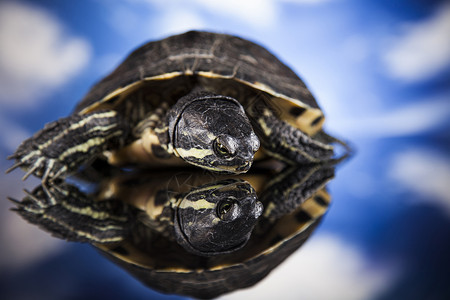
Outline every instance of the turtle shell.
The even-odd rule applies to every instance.
[[[236,98],[246,107],[244,94],[253,93],[263,94],[270,104],[275,107],[278,117],[309,135],[313,135],[320,131],[324,120],[323,115],[314,98],[301,79],[289,68],[263,47],[241,38],[229,35],[206,32],[192,31],[186,33],[169,37],[159,41],[149,42],[133,52],[108,76],[95,85],[75,109],[75,113],[87,113],[98,109],[115,107],[133,98],[128,95],[146,88],[146,97],[151,98],[156,107],[162,100],[172,106],[180,96],[190,91],[195,84],[208,91]]]

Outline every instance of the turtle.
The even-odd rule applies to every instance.
[[[27,140],[23,141],[9,158],[16,161],[7,172],[19,167],[26,171],[23,180],[33,174],[44,182],[65,177],[98,158],[104,158],[110,163],[118,166],[173,165],[189,164],[218,173],[240,174],[248,171],[256,158],[274,157],[290,164],[298,165],[327,161],[333,156],[336,139],[326,134],[322,129],[324,114],[303,81],[288,67],[262,46],[242,38],[225,34],[200,31],[192,31],[145,44],[134,51],[111,73],[92,87],[70,115],[50,123]]]
[[[310,235],[328,209],[330,198],[325,185],[334,177],[334,165],[314,164],[303,168],[291,167],[276,170],[254,166],[248,173],[235,176],[212,176],[199,170],[193,172],[173,171],[167,173],[139,172],[113,177],[99,188],[100,192],[93,194],[99,201],[91,199],[74,187],[70,187],[66,182],[53,182],[47,187],[58,195],[51,199],[40,185],[20,202],[15,200],[15,209],[21,216],[56,236],[67,240],[90,243],[104,255],[149,286],[162,292],[200,298],[210,298],[256,284],[299,247]],[[218,227],[212,230],[204,223],[210,233],[219,237],[215,242],[227,236],[225,231],[239,231],[243,224],[253,232],[243,247],[239,242],[235,248],[215,253],[195,250],[173,237],[177,226],[176,221],[167,223],[167,214],[160,212],[168,208],[167,203],[178,197],[189,199],[187,216],[193,216],[196,210],[205,209],[204,200],[206,190],[215,190],[221,204],[214,209],[216,214],[237,212],[229,206],[230,192],[234,190],[233,195],[243,194],[246,198],[256,192],[258,199],[263,202],[264,212],[259,212],[261,206],[253,200],[254,208],[250,220],[232,228]],[[188,224],[197,230],[205,231],[203,228]],[[134,221],[139,220],[132,228],[127,227]],[[256,223],[252,224],[256,215],[260,215]],[[241,205],[235,198],[232,203]],[[152,215],[164,216],[155,219]],[[53,204],[50,199],[57,200]]]

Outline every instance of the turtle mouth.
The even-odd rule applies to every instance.
[[[252,165],[252,160],[247,160],[249,161],[245,161],[245,163],[241,166],[236,169],[236,171],[240,171],[238,172],[243,173],[247,172],[251,167]]]
[[[242,174],[248,172],[252,165],[253,161],[251,160],[247,160],[243,163],[245,164],[239,164],[238,167],[234,166],[219,165],[217,166],[213,169],[212,170],[218,173],[227,174]]]

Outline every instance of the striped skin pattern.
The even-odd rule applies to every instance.
[[[24,141],[9,159],[16,159],[16,164],[6,171],[9,172],[18,167],[28,170],[23,179],[25,179],[32,174],[42,178],[44,182],[50,179],[54,180],[76,170],[81,165],[104,151],[108,149],[120,147],[124,144],[124,137],[127,136],[128,128],[123,125],[116,111],[99,111],[84,115],[73,115],[48,124],[31,138]]]
[[[50,185],[45,188],[41,185],[31,192],[27,192],[26,197],[20,202],[10,198],[17,206],[13,210],[15,211],[30,223],[35,224],[55,236],[62,239],[70,241],[94,243],[114,243],[122,241],[133,230],[134,216],[137,210],[133,207],[122,202],[113,200],[96,202],[73,186],[61,182],[56,185]]]
[[[255,110],[253,106],[247,109],[251,118],[253,127],[259,136],[264,136],[265,138],[261,139],[261,143],[265,150],[272,156],[280,160],[293,164],[297,164],[301,163],[305,164],[322,162],[330,159],[333,155],[333,146],[328,144],[323,143],[311,137],[280,119],[274,114],[271,108],[268,106]]]
[[[266,208],[263,217],[272,221],[292,212],[304,202],[315,194],[319,190],[323,188],[334,176],[335,164],[310,164],[301,168],[291,167],[286,168],[277,176],[268,183],[261,199]]]

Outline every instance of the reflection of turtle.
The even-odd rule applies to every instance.
[[[152,288],[162,292],[198,298],[211,298],[243,288],[252,286],[261,280],[303,244],[316,227],[327,209],[330,202],[330,197],[323,187],[333,173],[332,169],[316,170],[317,174],[322,174],[314,179],[304,178],[303,182],[290,195],[300,197],[296,199],[284,199],[288,202],[292,201],[297,202],[297,206],[292,208],[285,214],[273,220],[261,216],[248,243],[241,249],[229,254],[205,258],[187,253],[176,244],[167,240],[162,236],[154,236],[149,240],[136,242],[139,238],[130,239],[126,240],[119,245],[110,246],[106,245],[96,245],[105,256],[129,272],[145,284]],[[267,187],[264,192],[278,188],[275,183]],[[279,206],[283,205],[282,200],[266,198],[267,201],[274,200]],[[292,172],[292,176],[296,177],[299,173]],[[300,195],[309,195],[302,199]],[[264,203],[269,208],[270,203]],[[314,175],[309,173],[306,177]]]
[[[93,243],[115,243],[123,240],[133,231],[143,227],[159,233],[170,239],[175,240],[188,251],[197,255],[206,256],[228,253],[244,247],[249,238],[257,219],[262,213],[262,205],[256,198],[256,194],[251,185],[244,181],[236,179],[229,179],[194,187],[185,183],[181,188],[177,182],[167,183],[170,177],[159,180],[154,176],[144,185],[138,183],[143,181],[134,178],[133,182],[126,180],[112,183],[97,196],[89,196],[79,191],[76,187],[62,182],[57,185],[52,184],[45,189],[40,186],[30,193],[18,205],[18,212],[32,223],[36,223],[57,237],[73,241]],[[176,178],[190,182],[191,176],[187,175]]]
[[[187,162],[216,172],[243,173],[249,169],[260,143],[267,154],[291,163],[317,162],[329,159],[333,153],[331,142],[335,140],[322,132],[323,115],[312,95],[301,80],[287,67],[265,49],[253,43],[233,36],[203,32],[189,32],[159,41],[148,43],[135,51],[113,72],[93,87],[76,108],[74,114],[51,123],[32,137],[22,143],[11,157],[17,161],[10,170],[20,166],[27,171],[25,178],[31,174],[43,177],[43,181],[61,177],[96,157],[103,155],[115,164],[151,162],[159,161],[163,158],[172,158],[172,163]]]
[[[205,192],[215,189],[218,197],[222,199],[215,208],[217,214],[233,214],[239,210],[228,206],[229,200],[236,203],[232,198],[246,198],[255,191],[244,184],[242,180],[224,179],[211,183],[212,176],[203,173],[183,175],[172,175],[169,181],[160,174],[141,175],[114,180],[103,188],[97,197],[110,200],[92,201],[76,189],[58,199],[56,203],[45,203],[48,195],[40,187],[18,204],[16,209],[24,218],[65,239],[91,242],[109,258],[126,269],[149,286],[164,292],[204,298],[209,298],[241,288],[253,285],[264,277],[304,242],[328,207],[329,197],[324,188],[325,183],[334,175],[334,168],[329,166],[308,165],[299,169],[291,168],[274,177],[272,172],[252,172],[241,176],[258,191],[258,196],[267,208],[259,219],[247,245],[230,253],[212,256],[202,250],[193,251],[185,242],[177,243],[168,234],[171,230],[165,220],[168,215],[163,212],[165,205],[157,206],[163,202],[178,202],[176,195],[181,195],[186,204],[180,204],[195,210],[185,211],[189,216],[205,207]],[[215,241],[220,244],[220,236],[226,230],[239,232],[242,226],[252,229],[252,220],[248,223],[241,223],[232,228],[216,227],[209,231],[219,236]],[[61,186],[50,185],[49,190],[57,194],[59,190],[68,191],[72,189],[65,184]],[[124,226],[137,217],[141,222],[132,228]],[[100,232],[109,232],[100,240],[94,239]],[[254,205],[253,214],[259,214],[259,205]],[[210,182],[199,188],[191,188],[205,181]],[[178,192],[162,187],[179,187]],[[192,226],[198,230],[203,230],[188,223],[193,219],[187,221],[187,227]],[[191,190],[193,197],[183,191]],[[124,202],[133,203],[133,207],[129,206]],[[135,214],[136,206],[141,213]],[[159,175],[164,184],[157,180]],[[154,218],[152,214],[163,217]],[[116,201],[110,199],[123,199]]]

